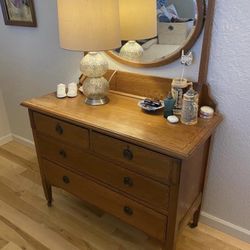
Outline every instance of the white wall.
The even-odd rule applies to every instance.
[[[0,145],[1,145],[9,141],[10,138],[11,140],[10,131],[9,123],[7,115],[3,98],[1,88],[0,90]]]
[[[250,66],[249,62],[250,48],[249,42],[250,40],[250,1],[240,0],[217,0],[214,30],[208,80],[211,85],[212,93],[219,105],[219,109],[224,117],[224,121],[218,130],[214,142],[204,204],[203,210],[217,217],[246,229],[250,230]],[[250,243],[250,231],[245,231],[246,237]]]
[[[217,0],[214,36],[211,57],[209,76],[213,94],[218,102],[220,111],[224,116],[224,121],[216,134],[213,147],[203,209],[203,219],[209,223],[221,227],[226,224],[225,230],[234,229],[243,237],[249,238],[250,219],[250,170],[249,166],[250,158],[249,123],[250,109],[248,100],[250,95],[249,78],[249,65],[245,57],[249,54],[249,46],[246,41],[250,39],[249,14],[243,16],[242,11],[250,8],[250,2],[243,0]],[[3,85],[3,89],[12,132],[28,139],[32,138],[28,120],[27,111],[18,105],[24,99],[47,93],[54,90],[57,83],[61,81],[68,82],[76,79],[79,74],[78,67],[81,57],[80,53],[65,51],[59,48],[56,11],[56,0],[45,0],[41,1],[35,0],[39,28],[25,28],[4,26],[2,15],[0,15],[0,81]],[[110,67],[122,70],[169,77],[175,77],[181,74],[181,70],[178,62],[162,67],[150,69],[137,69],[119,65],[110,59]],[[185,75],[191,80],[197,80],[198,69],[197,64],[200,45],[200,40],[193,49],[196,55],[196,62]]]

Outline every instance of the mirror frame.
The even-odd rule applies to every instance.
[[[166,65],[171,63],[180,58],[182,50],[186,52],[190,50],[192,48],[199,37],[203,29],[205,19],[206,7],[206,1],[204,0],[193,0],[196,1],[197,9],[197,23],[192,35],[191,36],[186,42],[184,45],[174,52],[163,59],[159,59],[159,60],[154,62],[144,63],[134,61],[130,61],[126,59],[124,59],[117,54],[116,54],[112,51],[106,51],[105,53],[112,58],[118,62],[127,65],[134,67],[143,68],[156,67]]]

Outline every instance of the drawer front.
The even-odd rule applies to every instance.
[[[134,197],[144,201],[157,210],[157,209],[166,213],[168,208],[169,194],[169,187],[123,168],[112,163],[101,159],[78,149],[49,140],[41,136],[39,137],[39,147],[43,157],[51,161],[55,162],[68,168],[90,176],[99,180],[110,186],[125,192]]]
[[[43,159],[43,167],[45,168],[46,176],[49,182],[53,185],[61,188],[94,205],[113,215],[145,232],[146,233],[151,236],[162,241],[164,240],[165,236],[165,231],[166,227],[167,219],[166,217],[129,199],[87,179],[49,162]]]
[[[92,132],[92,138],[93,150],[98,154],[120,162],[124,164],[128,167],[135,171],[139,171],[141,173],[161,181],[169,183],[175,183],[174,176],[172,176],[173,168],[178,164],[178,160],[166,156],[132,144],[95,132]]]
[[[68,143],[85,149],[89,147],[89,133],[88,129],[83,128],[54,118],[34,112],[33,114],[34,118],[35,128],[37,131],[42,133],[53,137],[56,139],[62,140]]]

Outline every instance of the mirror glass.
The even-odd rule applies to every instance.
[[[108,54],[120,62],[134,66],[150,66],[163,65],[171,62],[180,57],[181,51],[183,48],[186,52],[192,47],[199,35],[202,29],[203,21],[204,3],[200,0],[156,0],[155,7],[156,7],[157,31],[157,35],[150,38],[136,41],[143,49],[143,53],[137,53],[136,55],[124,52],[122,47],[113,51],[109,51]],[[127,45],[129,41],[122,41],[122,46]],[[140,12],[138,9],[138,14],[140,17]]]

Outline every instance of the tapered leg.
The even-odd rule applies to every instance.
[[[44,193],[46,198],[48,207],[51,207],[52,205],[52,199],[53,201],[52,196],[52,190],[51,185],[50,185],[44,180],[42,181]]]
[[[189,224],[190,228],[196,228],[198,226],[200,215],[201,210],[201,206],[199,206],[199,207],[195,212],[193,216],[193,222]]]
[[[162,250],[176,250],[176,242],[174,241],[170,242],[165,242],[162,246]]]

